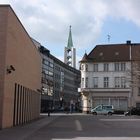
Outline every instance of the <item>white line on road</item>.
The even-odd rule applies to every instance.
[[[100,121],[140,121],[140,119],[100,119]]]
[[[76,127],[77,131],[82,131],[83,130],[81,124],[79,120],[75,120]]]
[[[62,139],[65,140],[140,140],[140,138],[138,137],[75,137],[77,138],[72,138]],[[54,140],[63,140],[61,139],[51,139]]]

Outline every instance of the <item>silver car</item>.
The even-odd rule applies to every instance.
[[[91,109],[91,113],[94,115],[101,114],[105,114],[112,115],[114,113],[114,109],[113,105],[100,105],[96,106],[96,107]]]

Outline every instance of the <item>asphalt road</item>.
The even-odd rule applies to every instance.
[[[76,114],[70,114],[58,115],[56,114],[41,120],[37,122],[32,122],[31,124],[23,126],[24,127],[17,127],[5,130],[0,132],[0,140],[140,140],[140,116],[113,116],[103,116],[105,115],[99,116]],[[51,120],[49,123],[45,123],[50,119]]]
[[[128,139],[136,140],[140,140],[140,118],[135,117],[115,116],[103,116],[81,115],[69,115],[65,116],[62,116],[58,118],[53,122],[43,127],[36,132],[31,135],[25,140],[71,140],[69,139],[90,140],[130,140]]]

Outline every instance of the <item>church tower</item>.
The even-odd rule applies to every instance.
[[[66,64],[75,68],[76,68],[76,50],[73,45],[72,36],[71,30],[71,26],[70,25],[68,40],[67,47],[65,47],[64,54],[64,63],[66,63]]]

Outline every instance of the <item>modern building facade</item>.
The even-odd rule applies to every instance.
[[[139,66],[140,56],[140,44],[133,44],[129,41],[128,40],[126,44],[115,44],[97,45],[89,54],[85,54],[80,62],[81,76],[81,90],[83,105],[83,111],[86,112],[90,110],[90,108],[94,107],[100,104],[104,104],[107,105],[109,104],[114,105],[115,109],[122,110],[127,110],[129,106],[130,107],[135,106],[140,106],[140,87],[139,82],[140,84],[139,72],[140,64]]]
[[[54,63],[54,104],[55,108],[62,107],[60,108],[65,108],[70,106],[70,102],[73,102],[75,105],[75,107],[79,108],[79,95],[78,89],[80,86],[81,75],[80,71],[70,66],[69,66],[61,61],[55,57],[53,57]]]
[[[42,57],[42,86],[41,105],[41,111],[43,112],[47,112],[49,108],[57,110],[64,108],[63,109],[67,106],[69,106],[71,99],[76,104],[78,104],[78,100],[79,96],[78,89],[80,85],[80,75],[81,77],[80,71],[66,64],[55,57],[56,56],[51,55],[49,50],[48,50],[44,47],[40,45],[40,47],[39,47]]]
[[[40,50],[42,57],[42,82],[41,80],[42,86],[41,101],[41,112],[47,112],[51,107],[51,110],[53,106],[53,102],[54,88],[54,61],[51,54],[50,55],[50,51],[42,46],[40,46],[39,50]]]
[[[76,50],[73,45],[72,36],[71,29],[71,25],[70,27],[68,39],[67,47],[65,47],[64,54],[64,63],[65,63],[70,66],[76,68]]]
[[[18,125],[23,124],[31,120],[38,118],[40,114],[40,94],[37,90],[41,88],[41,69],[42,65],[41,61],[41,57],[39,53],[28,34],[16,15],[12,9],[9,5],[0,5],[0,129],[3,128],[10,127]]]

